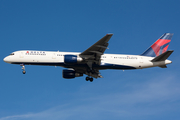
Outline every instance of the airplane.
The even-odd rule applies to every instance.
[[[172,61],[166,59],[172,54],[173,50],[167,50],[173,35],[173,33],[166,33],[161,36],[156,42],[149,47],[146,51],[139,55],[135,55],[115,54],[104,54],[105,50],[108,49],[108,42],[112,36],[113,34],[108,33],[110,34],[107,34],[102,38],[90,47],[84,51],[80,53],[78,52],[61,52],[57,51],[57,52],[48,51],[26,50],[15,51],[8,56],[3,59],[5,63],[16,64],[22,66],[23,74],[27,73],[26,72],[25,69],[25,65],[37,65],[56,66],[60,66],[65,68],[67,68],[62,71],[62,74],[63,78],[67,79],[71,79],[77,77],[83,76],[83,74],[87,75],[86,80],[92,82],[94,77],[95,78],[102,78],[102,77],[99,71],[101,70],[112,69],[122,70],[139,69],[154,67],[168,68],[167,67],[166,65],[172,63]]]

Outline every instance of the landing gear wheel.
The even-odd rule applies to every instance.
[[[93,82],[93,78],[90,78],[90,82]]]
[[[91,78],[88,77],[86,77],[86,81],[87,81]]]
[[[27,72],[25,71],[21,72],[24,74]]]
[[[86,77],[86,81],[88,81],[93,82],[93,78],[88,76]]]

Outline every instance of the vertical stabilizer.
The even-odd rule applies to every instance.
[[[172,38],[173,34],[174,33],[166,33],[164,34],[152,45],[142,54],[140,55],[145,56],[156,57],[167,51],[167,50],[169,46],[169,44]]]

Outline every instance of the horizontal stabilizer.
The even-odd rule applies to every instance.
[[[156,57],[152,60],[151,61],[151,62],[164,61],[172,54],[173,50],[169,50],[160,55]]]

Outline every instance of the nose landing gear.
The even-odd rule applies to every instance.
[[[27,72],[24,70],[21,72],[24,74]]]
[[[23,67],[20,69],[24,70],[22,72],[24,75],[26,73],[25,69],[25,65],[23,64],[21,64],[19,65]]]

